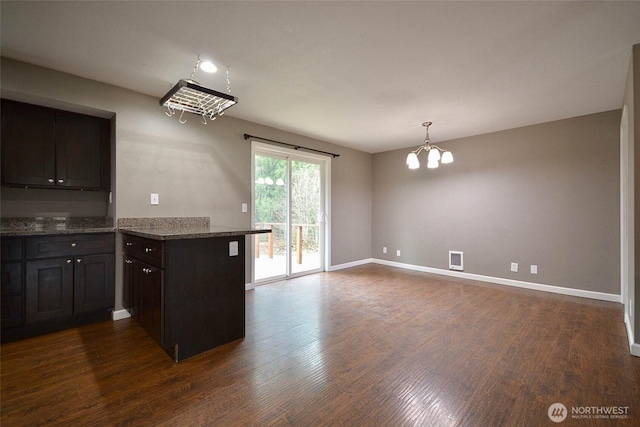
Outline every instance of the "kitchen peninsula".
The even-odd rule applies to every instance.
[[[245,337],[245,235],[269,232],[271,230],[258,230],[211,226],[208,218],[124,218],[118,220],[118,229],[122,234],[123,262],[123,305],[175,362],[180,361],[218,346]]]

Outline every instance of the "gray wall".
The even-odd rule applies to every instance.
[[[113,205],[107,208],[116,217],[210,216],[212,224],[242,227],[250,226],[251,213],[241,213],[241,203],[251,203],[251,144],[242,137],[246,133],[342,154],[332,161],[332,265],[370,258],[371,241],[371,155],[234,118],[228,114],[205,126],[193,115],[184,126],[178,123],[177,117],[169,118],[158,104],[158,99],[120,88],[8,59],[1,58],[2,97],[83,112],[114,116]],[[159,193],[160,206],[150,206],[149,193]],[[245,280],[250,281],[249,269]]]
[[[454,153],[455,163],[432,170],[426,168],[426,156],[421,159],[423,166],[417,170],[409,170],[405,164],[406,154],[415,147],[373,155],[373,208],[372,257],[433,268],[448,269],[448,250],[464,251],[465,272],[483,275],[614,294],[620,294],[619,217],[619,134],[620,110],[608,112],[449,141],[439,144]],[[510,272],[510,262],[519,262],[519,273]],[[530,264],[538,265],[539,275],[530,274]],[[382,253],[382,246],[390,248],[387,254]],[[401,257],[396,256],[396,249],[401,249]]]

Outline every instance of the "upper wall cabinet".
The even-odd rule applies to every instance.
[[[106,119],[42,107],[3,99],[1,107],[2,171],[2,184],[9,186],[22,186],[44,188],[99,190],[108,188],[110,165],[109,159],[110,129],[110,121]]]

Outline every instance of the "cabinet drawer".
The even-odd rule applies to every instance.
[[[114,251],[114,233],[107,233],[105,234],[89,234],[67,235],[54,236],[32,237],[26,239],[26,257],[29,259],[55,257],[73,256],[96,253],[108,253]]]
[[[123,234],[123,250],[124,254],[129,255],[145,262],[153,266],[160,268],[164,268],[164,242],[156,240],[148,239],[126,234]]]
[[[10,261],[21,260],[22,256],[22,238],[1,238],[1,257],[2,261]]]

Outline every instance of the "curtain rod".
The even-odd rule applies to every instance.
[[[334,157],[338,157],[341,155],[333,153],[319,150],[318,150],[297,145],[281,142],[252,135],[244,134],[244,139],[246,140],[250,138],[257,139],[268,142],[282,145],[294,148],[296,150],[304,150]]]

